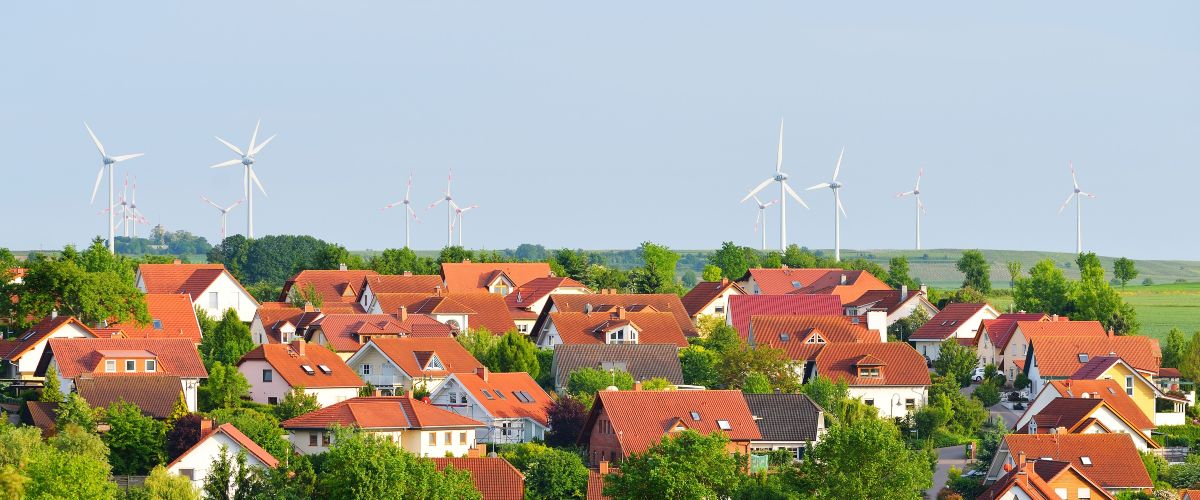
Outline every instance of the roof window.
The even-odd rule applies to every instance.
[[[790,334],[788,333],[780,333],[780,340],[784,342],[786,342],[790,340]]]
[[[693,421],[698,421],[700,420],[700,416],[698,412],[694,411],[690,412],[690,414]]]
[[[489,400],[493,400],[496,398],[486,389],[481,389],[482,394]]]
[[[1093,465],[1092,461],[1090,457],[1091,456],[1082,456],[1081,458],[1080,456],[1081,463],[1086,466],[1089,466]]]
[[[161,330],[163,329],[163,325],[161,319],[156,318],[152,320],[153,329],[156,330]]]
[[[535,402],[531,395],[525,391],[514,391],[513,394],[522,402],[527,403],[531,403]]]
[[[1089,357],[1087,353],[1080,353],[1079,352],[1078,357],[1079,362],[1083,363],[1087,363],[1089,361]]]
[[[29,332],[21,338],[22,341],[27,340],[33,336],[37,332],[32,330]]]
[[[321,364],[318,367],[322,373],[323,373],[327,375],[331,375],[331,370],[327,365]]]
[[[312,367],[308,365],[301,365],[301,369],[308,375],[314,375],[315,373]]]
[[[792,281],[791,284],[794,288],[802,288],[802,286],[801,282],[797,281]]]
[[[717,420],[718,427],[722,430],[726,430],[727,431],[731,429],[730,423],[726,420]]]
[[[498,398],[502,400],[506,400],[507,398],[503,393],[503,392],[497,389],[493,391],[495,392],[495,394]]]

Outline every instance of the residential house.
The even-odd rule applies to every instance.
[[[185,294],[157,294],[149,293],[144,295],[148,315],[152,318],[149,323],[142,325],[132,321],[120,323],[110,323],[104,330],[119,331],[121,336],[127,338],[187,338],[196,344],[200,343],[202,334],[190,296]]]
[[[148,294],[185,294],[189,296],[193,305],[202,309],[212,318],[220,319],[226,310],[234,308],[242,322],[252,321],[259,303],[225,268],[222,264],[183,264],[177,259],[173,264],[140,264],[136,276],[137,288]]]
[[[784,449],[790,451],[796,460],[801,460],[807,447],[817,443],[825,432],[824,417],[824,409],[805,394],[785,394],[781,393],[753,394],[746,393],[742,394],[762,436],[760,440],[752,441],[750,447],[752,452]]]
[[[1200,490],[1192,489],[1187,489],[1183,490],[1180,490],[1180,500],[1200,500]]]
[[[528,335],[545,305],[551,295],[588,294],[593,293],[585,285],[573,279],[565,277],[539,277],[531,280],[515,288],[515,290],[504,297],[505,301],[509,308],[510,315],[514,321],[518,332]]]
[[[794,295],[737,295],[729,297],[729,311],[726,317],[726,323],[734,328],[744,340],[748,337],[751,317],[768,315],[773,316],[839,316],[843,314],[843,309],[837,297],[830,295],[814,295],[796,294]]]
[[[672,313],[685,336],[694,337],[700,335],[677,294],[620,294],[602,289],[598,294],[568,294],[564,295],[552,294],[544,306],[532,331],[531,336],[538,338],[546,333],[548,327],[549,314],[557,312],[610,312],[619,306],[629,312],[652,311]]]
[[[371,312],[378,304],[378,294],[405,293],[422,294],[426,296],[433,295],[445,288],[441,277],[437,275],[413,275],[410,271],[400,275],[366,275],[363,281],[362,288],[358,293],[357,302],[364,311]]]
[[[1098,321],[1071,321],[1067,318],[1058,316],[1050,316],[1045,319],[1035,320],[1017,320],[1011,334],[1007,342],[994,344],[996,355],[1005,368],[1006,375],[1011,372],[1010,380],[1015,380],[1016,374],[1025,371],[1025,362],[1029,352],[1030,339],[1041,337],[1104,337],[1109,335]]]
[[[994,319],[982,321],[975,345],[980,364],[985,366],[989,364],[995,365],[1000,373],[1004,374],[1010,382],[1014,379],[1018,371],[1011,361],[1007,360],[1006,352],[1010,341],[1016,333],[1019,321],[1050,321],[1051,316],[1040,313],[1003,313]],[[1022,347],[1020,355],[1022,362],[1025,354]]]
[[[465,456],[475,445],[475,429],[483,425],[477,421],[406,396],[373,396],[348,399],[282,422],[295,451],[310,456],[327,452],[334,439],[333,426],[352,427],[389,439],[407,451],[421,457]]]
[[[1155,425],[1182,425],[1186,423],[1186,407],[1191,403],[1186,398],[1164,392],[1148,371],[1137,369],[1119,356],[1094,356],[1070,377],[1071,379],[1096,381],[1109,380],[1117,382],[1124,393],[1132,399],[1142,413],[1152,418]]]
[[[372,338],[346,362],[365,381],[386,394],[399,394],[418,386],[424,386],[426,390],[433,391],[452,373],[473,373],[484,366],[453,338],[406,337],[402,338]]]
[[[605,370],[620,370],[629,373],[635,381],[644,381],[653,378],[663,378],[675,385],[683,384],[682,372],[679,358],[679,346],[675,344],[650,344],[646,343],[632,344],[580,344],[560,344],[553,347],[554,351],[551,371],[554,375],[555,390],[560,393],[565,392],[571,373],[582,368],[593,368]]]
[[[683,305],[689,316],[695,322],[702,316],[712,316],[725,318],[728,310],[728,298],[733,295],[746,295],[746,293],[737,283],[723,277],[720,281],[704,281],[697,284],[686,294],[681,299]]]
[[[602,461],[611,462],[621,461],[631,454],[644,452],[663,438],[688,429],[704,434],[722,432],[728,438],[727,451],[748,456],[752,442],[761,440],[762,436],[741,391],[730,390],[670,391],[604,391],[598,392],[577,443],[588,447],[588,464],[598,466]]]
[[[985,303],[950,303],[909,336],[908,341],[926,358],[931,361],[938,359],[942,342],[954,338],[960,345],[974,346],[983,320],[996,319],[1000,314],[991,306]]]
[[[757,346],[767,346],[783,350],[792,359],[800,362],[801,369],[805,362],[813,360],[825,346],[834,343],[879,343],[885,340],[880,338],[879,333],[866,328],[854,318],[837,315],[758,315],[751,318],[746,339],[748,345]]]
[[[460,263],[442,263],[442,271],[447,291],[453,293],[466,293],[485,292],[506,296],[517,288],[536,278],[553,276],[549,264],[544,262],[475,263],[465,260]]]
[[[1054,499],[1072,499],[1110,500],[1115,498],[1070,462],[1030,457],[1028,460],[1023,453],[1018,455],[1015,466],[1007,464],[1003,466],[1004,475],[976,498],[979,500]]]
[[[924,287],[920,290],[910,291],[906,285],[897,290],[870,290],[862,294],[859,298],[844,305],[845,315],[865,317],[872,312],[884,312],[884,328],[890,327],[899,320],[910,316],[919,310],[923,312],[926,318],[931,318],[939,312],[936,306],[928,300]]]
[[[515,330],[516,326],[504,297],[497,294],[474,293],[453,293],[433,295],[407,309],[409,313],[423,314],[449,326],[456,334],[460,331],[475,331],[486,330],[498,335]]]
[[[209,474],[212,466],[222,453],[235,457],[243,453],[246,457],[245,466],[269,469],[279,466],[279,460],[249,438],[232,424],[226,423],[214,428],[212,420],[203,420],[201,424],[201,437],[196,443],[165,467],[169,473],[180,475],[190,480],[197,489],[203,488],[205,479]],[[233,461],[233,475],[238,476],[237,462]]]
[[[473,374],[451,373],[429,396],[434,405],[481,422],[483,426],[476,430],[476,437],[479,442],[502,444],[528,442],[535,440],[543,440],[549,427],[548,410],[552,399],[527,372],[492,373],[486,368],[478,368]]]
[[[55,310],[17,338],[0,340],[0,378],[10,379],[33,380],[41,379],[35,373],[49,340],[71,338],[97,338],[97,333],[72,316],[59,316]]]
[[[1050,403],[1058,398],[1089,398],[1102,400],[1112,409],[1118,413],[1140,432],[1149,435],[1156,428],[1152,406],[1149,413],[1136,402],[1116,380],[1110,378],[1090,380],[1078,379],[1056,380],[1046,384],[1028,404],[1026,409],[1018,418],[1012,429],[1023,429],[1028,427],[1030,421]]]
[[[459,471],[464,470],[469,471],[476,488],[481,493],[483,500],[524,500],[525,496],[524,486],[525,478],[523,474],[504,458],[498,457],[478,456],[480,457],[460,457],[456,458],[436,457],[430,458],[440,472],[449,467]]]
[[[541,348],[551,348],[564,344],[674,344],[680,348],[687,347],[688,343],[674,316],[670,313],[645,310],[638,312],[630,312],[620,305],[609,311],[584,313],[580,312],[557,312],[549,314],[547,326],[537,338],[535,343]]]
[[[250,324],[251,336],[255,344],[273,344],[288,343],[294,340],[308,338],[308,330],[314,322],[323,317],[325,313],[308,303],[303,307],[295,307],[282,303],[275,302],[261,304]]]
[[[1004,437],[984,478],[985,485],[990,485],[1006,474],[1005,466],[1016,467],[1022,456],[1070,463],[1075,469],[1083,472],[1095,483],[1113,495],[1125,491],[1151,491],[1153,484],[1130,435],[1117,433],[1096,434],[1010,434]]]
[[[285,281],[279,297],[279,302],[300,303],[306,300],[310,302],[321,302],[320,307],[325,308],[335,305],[353,306],[356,312],[366,312],[358,302],[367,277],[379,275],[374,270],[347,270],[344,264],[337,270],[303,270]]]
[[[147,374],[141,376],[99,375],[92,373],[82,373],[73,380],[75,392],[94,408],[105,408],[118,401],[123,401],[137,405],[144,414],[158,420],[165,420],[171,416],[182,392],[183,382],[179,376]]]
[[[1037,434],[1076,434],[1121,433],[1130,435],[1134,441],[1135,447],[1140,451],[1161,448],[1154,440],[1113,407],[1109,405],[1101,398],[1093,398],[1088,395],[1080,398],[1069,398],[1063,397],[1055,398],[1041,408],[1039,412],[1027,419],[1026,425],[1015,429],[1016,433]]]
[[[758,295],[809,294],[833,295],[838,297],[841,304],[849,304],[856,301],[865,293],[872,290],[890,290],[891,287],[866,271],[847,270],[838,268],[814,268],[794,269],[786,267],[776,269],[764,269],[760,268],[750,269],[737,282],[748,293]]]
[[[923,356],[907,344],[896,342],[878,343],[831,343],[824,346],[811,365],[806,381],[816,377],[825,377],[835,382],[846,381],[849,386],[849,396],[878,409],[881,417],[903,417],[926,403],[931,380]]]
[[[75,380],[89,375],[95,377],[140,377],[166,375],[179,377],[181,388],[190,411],[197,411],[197,390],[201,380],[207,378],[207,373],[195,345],[187,338],[160,338],[136,339],[114,338],[101,339],[93,338],[54,338],[49,340],[36,369],[36,376],[44,377],[49,367],[53,365],[59,379],[60,389],[65,396],[75,390]],[[177,398],[172,398],[172,405]]]
[[[387,293],[382,292],[373,294],[371,308],[366,310],[367,313],[376,314],[395,314],[402,308],[408,311],[412,311],[419,305],[437,294],[417,293]]]
[[[1051,380],[1062,380],[1070,378],[1093,358],[1101,356],[1120,357],[1129,366],[1146,376],[1151,377],[1158,372],[1161,362],[1161,353],[1157,339],[1140,336],[1107,336],[1099,337],[1066,336],[1062,337],[1034,337],[1029,340],[1029,350],[1024,367],[1026,375],[1031,379],[1033,393],[1039,392],[1044,384]]]
[[[354,314],[331,314],[325,315],[312,322],[308,329],[310,342],[327,347],[338,354],[343,359],[348,359],[355,353],[371,338],[393,338],[405,336],[407,332],[402,326],[398,318],[387,314],[374,314],[356,313]]]
[[[295,340],[287,344],[262,344],[243,356],[237,363],[238,370],[250,383],[250,397],[255,402],[274,405],[283,400],[285,396],[295,388],[302,387],[305,394],[315,396],[318,404],[327,406],[356,396],[363,383],[353,370],[335,353],[317,344],[307,344],[302,340]]]

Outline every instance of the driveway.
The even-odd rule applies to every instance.
[[[933,487],[925,492],[926,499],[933,499],[937,497],[937,493],[945,486],[948,480],[948,473],[951,467],[955,467],[961,470],[966,468],[967,460],[965,456],[965,446],[961,445],[936,449],[938,456],[938,463],[933,478]]]

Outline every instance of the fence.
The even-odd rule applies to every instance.
[[[128,491],[130,488],[143,487],[147,476],[113,476],[112,481],[123,491]]]

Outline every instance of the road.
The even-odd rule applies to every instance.
[[[964,471],[967,466],[967,460],[965,456],[965,446],[951,446],[953,447],[940,448],[936,450],[938,454],[938,463],[933,478],[933,487],[926,491],[926,498],[932,499],[936,498],[937,494],[945,485],[948,480],[949,468],[954,467]],[[1008,427],[1014,425],[1021,414],[998,404],[989,408],[989,412],[993,418],[1000,420]],[[974,385],[961,389],[962,393],[968,397],[974,389]]]

